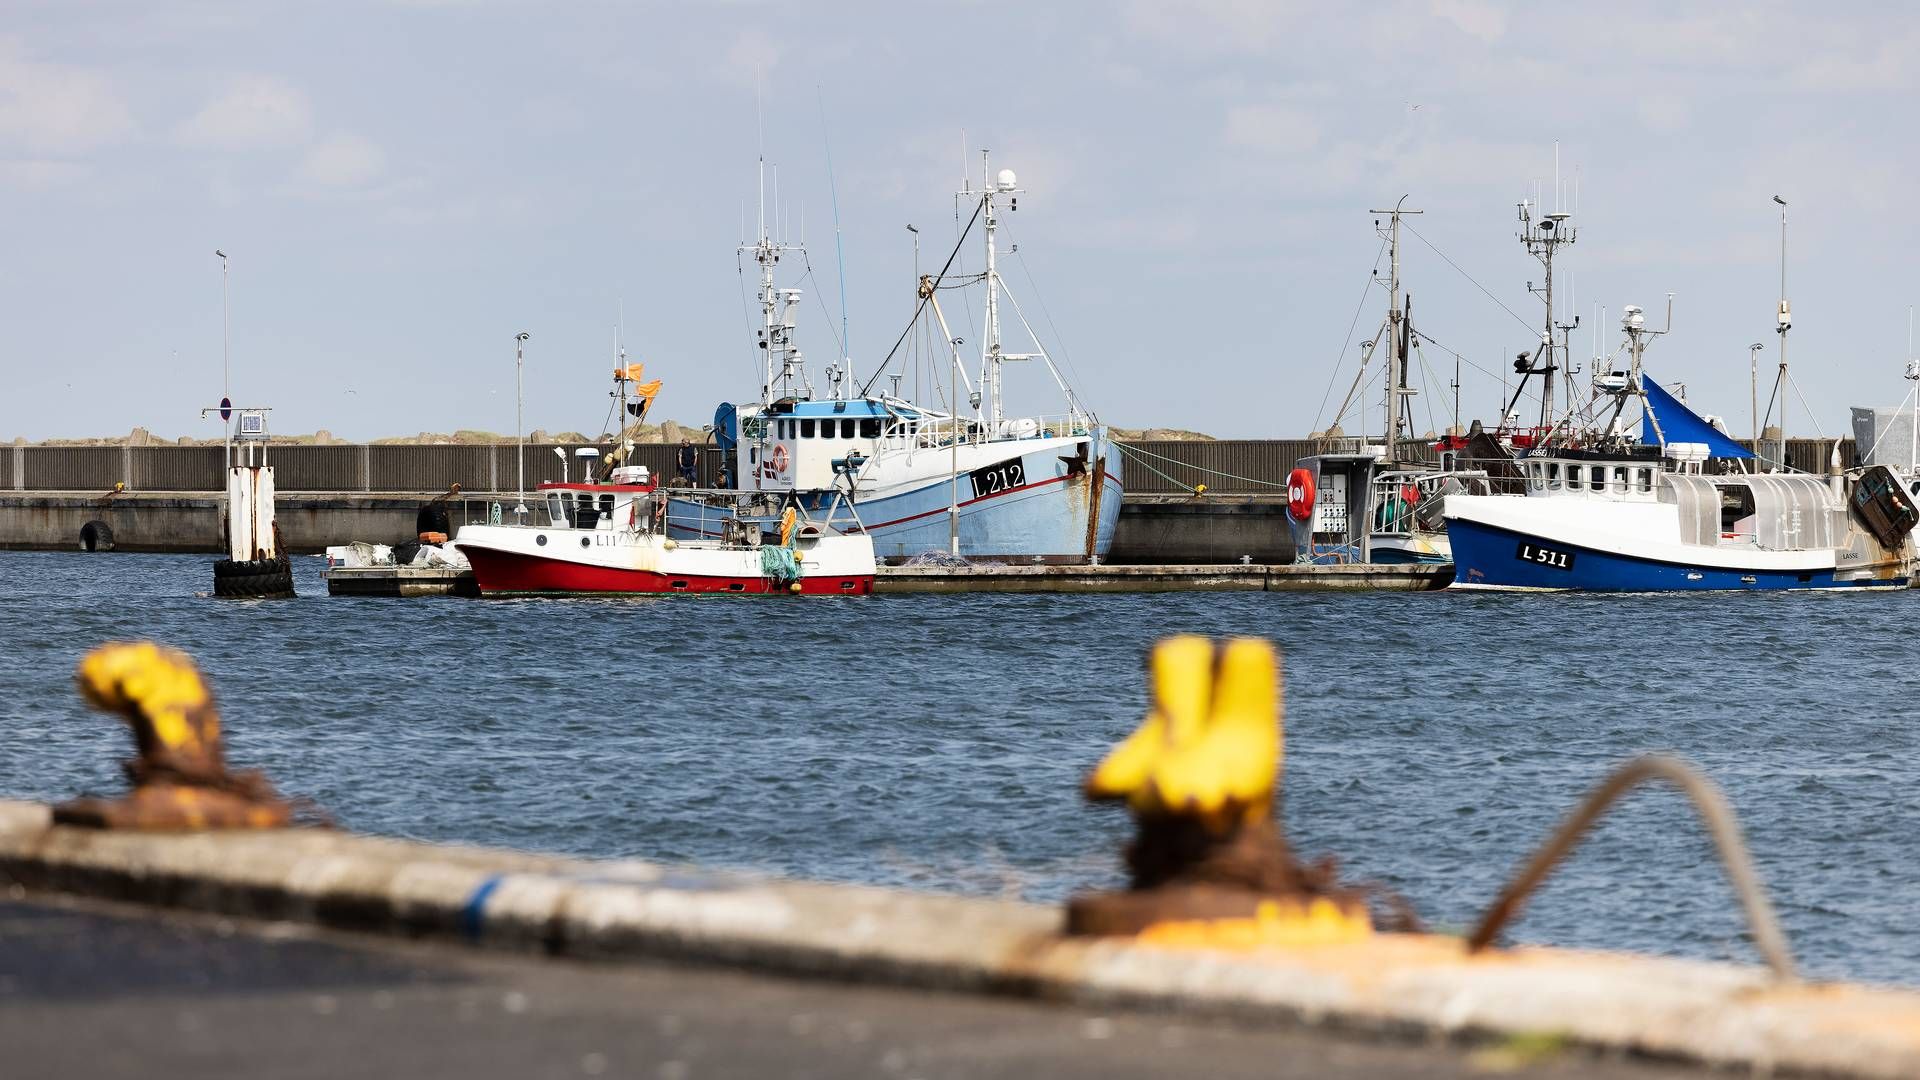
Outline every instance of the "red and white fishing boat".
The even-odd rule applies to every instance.
[[[785,512],[776,531],[741,522],[716,539],[670,539],[665,528],[667,500],[642,467],[614,469],[611,483],[543,483],[525,513],[499,514],[488,523],[462,525],[454,543],[470,562],[482,596],[679,593],[800,594],[864,595],[871,593],[876,569],[873,543],[855,521],[844,527],[810,519],[796,507]]]

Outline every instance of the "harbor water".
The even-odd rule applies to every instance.
[[[1729,794],[1797,955],[1813,974],[1920,983],[1920,917],[1906,901],[1920,886],[1920,737],[1909,717],[1917,679],[1909,670],[1919,598],[1909,594],[1644,595],[1333,594],[981,595],[801,599],[393,600],[325,597],[317,558],[295,559],[299,601],[213,601],[210,557],[0,552],[0,796],[48,800],[123,789],[117,762],[132,752],[123,724],[85,709],[70,682],[79,655],[105,639],[152,638],[190,651],[217,685],[235,764],[264,769],[283,791],[312,798],[351,830],[422,839],[699,863],[788,875],[1057,901],[1073,890],[1117,885],[1125,812],[1082,803],[1078,786],[1089,767],[1141,719],[1145,647],[1168,632],[1264,635],[1285,649],[1288,711],[1283,815],[1302,853],[1338,855],[1345,875],[1398,891],[1437,929],[1468,927],[1556,821],[1614,765],[1647,750],[1675,753],[1703,767]],[[1744,924],[1710,844],[1677,792],[1646,788],[1615,811],[1531,901],[1512,939],[1753,962]]]

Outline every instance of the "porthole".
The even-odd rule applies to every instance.
[[[580,537],[580,547],[586,548],[590,546],[590,537]]]
[[[545,546],[547,542],[547,537],[543,534],[536,534],[536,544],[539,546]]]

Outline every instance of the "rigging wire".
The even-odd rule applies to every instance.
[[[1343,366],[1347,348],[1351,345],[1355,329],[1371,289],[1376,281],[1380,259],[1389,244],[1384,237],[1373,261],[1373,266],[1355,311],[1345,340],[1340,348],[1338,357],[1330,372],[1329,380],[1321,402],[1316,412],[1314,427],[1318,428],[1333,387],[1336,383]],[[1339,424],[1339,418],[1335,418],[1334,425]]]
[[[869,389],[882,372],[887,370],[894,356],[920,318],[930,298],[922,297],[916,307],[912,319],[867,382],[861,387],[860,396],[865,397]],[[976,204],[973,216],[968,222],[947,261],[934,279],[934,288],[938,288],[946,273],[960,253],[961,246],[981,212],[985,201]]]
[[[1053,339],[1060,347],[1060,359],[1070,385],[1078,385],[1080,381],[1078,373],[1071,361],[1070,354],[1064,336],[1059,332],[1041,292],[1019,248],[1017,241],[1013,240],[1010,227],[1004,223],[999,227],[1008,232],[1012,254],[1028,283],[1030,292],[1039,306]]]
[[[759,370],[760,364],[752,343],[754,339],[754,331],[751,306],[748,300],[744,277],[744,264],[737,249],[736,254],[736,265],[743,310],[743,322],[746,330],[745,337],[747,344],[750,367],[754,368],[757,377],[764,378],[764,372]]]
[[[832,311],[826,307],[819,288],[809,290],[816,298],[817,303],[827,317],[830,332],[834,338],[840,357],[844,359],[847,355],[846,343],[837,330],[832,326]],[[801,253],[806,272],[801,280],[801,284],[814,279],[815,274],[806,251],[802,248]]]
[[[1476,287],[1490,300],[1532,333],[1537,332],[1535,328],[1503,303],[1497,297],[1409,224],[1403,223],[1403,227]]]

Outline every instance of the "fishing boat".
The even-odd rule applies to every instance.
[[[668,500],[643,465],[613,469],[609,483],[550,482],[538,485],[532,509],[521,504],[510,522],[498,511],[488,522],[461,526],[454,544],[470,563],[481,596],[696,593],[741,594],[863,595],[871,593],[876,569],[872,543],[855,521],[843,527],[791,504],[773,514],[774,527],[766,531],[743,515],[732,518],[717,536],[695,540],[672,538],[665,528]]]
[[[1459,433],[1459,367],[1454,374],[1454,427],[1430,447],[1414,434],[1412,400],[1419,392],[1410,381],[1411,360],[1423,336],[1413,328],[1410,294],[1402,289],[1400,245],[1403,216],[1423,213],[1404,208],[1405,196],[1391,210],[1372,211],[1389,221],[1382,233],[1388,253],[1388,310],[1378,330],[1367,342],[1356,378],[1335,416],[1344,417],[1366,383],[1376,349],[1385,348],[1385,420],[1380,440],[1331,438],[1318,453],[1297,460],[1288,482],[1288,516],[1297,562],[1443,565],[1453,560],[1441,513],[1445,495],[1492,491],[1485,463],[1461,461],[1469,441]],[[1484,440],[1470,444],[1503,462],[1509,453]]]
[[[816,396],[795,338],[800,290],[776,287],[775,267],[799,246],[772,239],[763,220],[757,243],[743,249],[760,267],[761,325],[757,334],[765,365],[759,401],[718,406],[713,429],[726,489],[783,497],[815,511],[844,494],[857,507],[878,559],[894,564],[930,554],[959,559],[1073,564],[1096,561],[1110,549],[1124,493],[1119,450],[1091,412],[1085,409],[1021,312],[999,270],[1001,213],[1016,210],[1021,191],[1012,170],[992,171],[983,154],[986,180],[977,188],[969,179],[958,196],[960,213],[971,215],[947,267],[951,268],[976,224],[986,239],[983,273],[921,275],[917,284],[914,318],[884,362],[857,388],[850,358],[828,367],[829,393]],[[1014,416],[1005,409],[1003,365],[1028,362],[1046,368],[1065,397],[1065,412],[1051,416]],[[969,372],[939,301],[940,292],[961,287],[982,288],[983,320],[979,360]],[[711,499],[676,497],[666,525],[672,538],[693,539],[716,536],[733,511]],[[922,356],[937,405],[908,400],[899,393],[908,354],[900,343],[934,338],[937,323],[939,362]],[[1009,351],[1001,336],[1003,301],[1034,342],[1029,352]],[[891,382],[891,392],[874,390],[883,377]]]
[[[1907,587],[1912,559],[1912,532],[1920,512],[1891,472],[1881,466],[1841,470],[1836,442],[1830,476],[1756,471],[1754,455],[1644,374],[1642,356],[1652,332],[1639,308],[1629,306],[1623,319],[1632,366],[1617,383],[1612,422],[1534,450],[1518,461],[1525,496],[1448,495],[1443,509],[1456,567],[1454,589],[1645,591],[1796,589],[1891,589]],[[1637,439],[1621,434],[1618,419],[1631,400],[1643,408]]]

